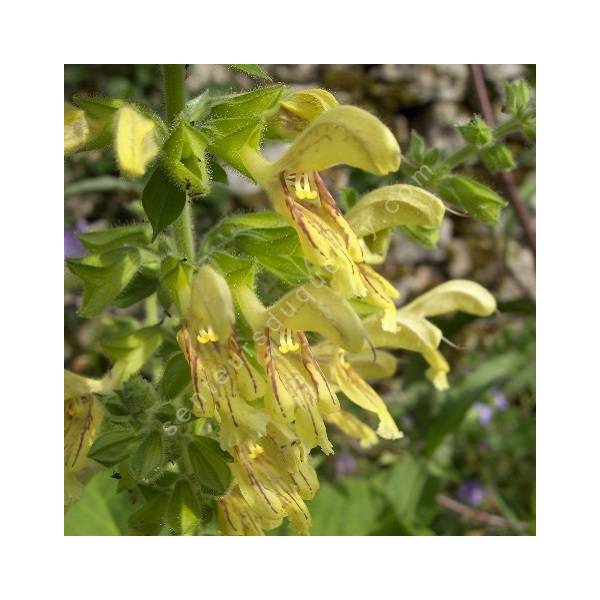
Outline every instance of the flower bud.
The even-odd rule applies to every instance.
[[[115,118],[115,136],[114,141],[116,157],[122,172],[126,175],[134,178],[143,176],[147,166],[156,156],[160,149],[157,137],[157,127],[153,120],[129,105],[126,105],[119,109]]]
[[[493,134],[492,130],[481,117],[475,116],[469,123],[462,125],[458,125],[457,128],[464,139],[469,143],[478,147],[482,147],[491,142],[493,138]]]
[[[308,89],[293,93],[281,102],[278,112],[267,121],[267,136],[290,140],[294,138],[322,113],[337,105],[337,101],[331,93],[322,89]]]
[[[437,185],[437,190],[443,199],[460,210],[479,218],[485,222],[493,224],[498,222],[501,209],[507,204],[501,197],[488,187],[467,177],[459,175],[450,175],[443,178]]]
[[[501,171],[511,170],[515,165],[513,156],[509,148],[504,144],[496,144],[483,149],[482,148],[480,155],[483,162],[490,171],[494,173]]]
[[[507,83],[505,88],[506,92],[506,110],[513,115],[517,115],[523,112],[529,103],[530,97],[530,92],[528,84],[522,79]]]

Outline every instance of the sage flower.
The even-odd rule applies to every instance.
[[[399,310],[396,315],[396,332],[391,332],[384,330],[377,315],[367,317],[363,322],[371,343],[376,347],[398,348],[420,353],[429,365],[426,375],[438,390],[448,389],[447,374],[450,369],[446,360],[438,349],[443,337],[441,330],[425,318],[458,311],[479,316],[488,316],[496,310],[496,302],[492,295],[484,288],[475,282],[463,280],[453,280],[440,285],[420,296]]]
[[[235,315],[231,293],[225,279],[210,266],[204,265],[193,278],[189,314],[178,335],[178,341],[190,365],[194,394],[194,408],[197,416],[215,418],[220,425],[221,439],[226,449],[264,434],[269,417],[248,403],[262,395],[264,386],[263,379],[246,356],[233,334]]]
[[[345,298],[366,296],[369,292],[364,273],[357,266],[364,258],[358,239],[344,218],[318,172],[338,164],[346,164],[377,174],[383,175],[398,169],[400,162],[400,149],[391,132],[377,119],[365,111],[352,106],[334,106],[320,115],[303,131],[280,159],[270,163],[249,144],[242,148],[240,157],[249,173],[267,192],[274,207],[298,233],[304,255],[317,269],[319,275],[331,281],[331,286]]]
[[[100,467],[87,457],[87,453],[100,429],[102,421],[102,407],[95,394],[108,392],[112,387],[110,379],[96,380],[78,375],[69,371],[64,371],[64,466],[65,508],[81,496],[85,484]]]

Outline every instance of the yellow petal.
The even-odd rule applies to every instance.
[[[343,353],[340,351],[334,361],[332,368],[338,385],[343,393],[353,402],[362,408],[375,413],[379,418],[379,425],[377,430],[377,434],[386,439],[399,439],[403,434],[399,431],[384,402],[371,386],[368,385],[348,363],[344,360]]]
[[[423,294],[402,309],[421,316],[435,316],[455,311],[460,311],[479,316],[487,316],[496,311],[496,302],[493,296],[482,286],[472,281],[464,280],[453,280],[442,284]]]
[[[383,330],[380,323],[376,317],[370,317],[365,320],[365,329],[373,345],[377,347],[399,348],[420,353],[431,367],[427,372],[427,377],[433,382],[437,389],[443,390],[448,387],[446,376],[449,370],[448,364],[444,357],[437,349],[442,339],[442,331],[424,318],[409,311],[403,309],[397,312],[397,331],[392,333]]]
[[[68,154],[76,150],[85,144],[88,140],[90,136],[90,127],[85,115],[84,111],[80,110],[65,102],[64,105],[64,153]]]
[[[360,376],[367,380],[385,379],[393,376],[396,370],[397,362],[396,358],[391,354],[382,350],[374,350],[369,349],[355,354],[347,354],[346,359]]]
[[[362,237],[376,233],[381,230],[404,225],[436,226],[442,222],[445,210],[443,203],[432,194],[421,188],[406,184],[399,184],[378,188],[361,198],[346,214],[346,219],[355,232]]]
[[[344,411],[339,411],[326,416],[326,421],[336,426],[347,435],[359,441],[361,447],[366,448],[370,448],[378,443],[378,438],[375,431],[351,413]]]
[[[265,519],[253,511],[240,493],[239,488],[236,488],[226,495],[217,500],[217,515],[220,529],[225,535],[236,536],[264,536],[264,530],[273,529],[281,523],[281,518],[273,520]]]
[[[346,164],[376,174],[383,175],[398,170],[400,163],[400,148],[391,131],[378,119],[362,109],[351,106],[335,106],[314,120],[296,140],[285,154],[271,166],[276,173],[287,172],[311,172],[324,170],[339,164]]]
[[[232,326],[235,321],[235,313],[231,291],[224,277],[209,265],[203,265],[192,280],[192,290],[190,316],[198,329],[205,328],[210,325],[214,330],[220,341],[225,342],[231,334]]]
[[[115,152],[121,170],[125,175],[133,177],[140,177],[144,175],[148,164],[158,153],[160,149],[157,140],[156,124],[151,119],[143,115],[131,106],[126,105],[118,110],[115,122]]]
[[[367,264],[362,263],[358,265],[361,276],[368,290],[366,295],[363,300],[367,303],[383,309],[382,326],[385,331],[396,331],[396,307],[392,299],[399,297],[399,293],[394,286]]]
[[[348,302],[339,296],[322,282],[320,284],[312,283],[299,286],[285,295],[268,310],[267,326],[276,330],[287,327],[302,332],[310,331],[318,333],[332,342],[336,346],[352,351],[360,351],[363,345],[364,333],[362,323]]]

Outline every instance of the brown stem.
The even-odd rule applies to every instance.
[[[508,200],[512,207],[520,223],[533,256],[535,267],[536,251],[536,234],[527,209],[520,197],[518,191],[512,172],[502,172],[500,175],[502,183],[507,195]],[[491,127],[495,127],[495,119],[492,107],[485,83],[485,81],[482,65],[472,63],[469,67],[480,106],[484,118]]]
[[[485,524],[493,527],[506,528],[515,528],[521,531],[528,529],[528,524],[524,522],[512,523],[506,518],[479,510],[474,509],[446,495],[440,494],[437,497],[437,503],[444,508],[463,516],[469,520]]]

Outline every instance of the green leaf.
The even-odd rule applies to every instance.
[[[201,94],[190,100],[185,104],[184,115],[185,120],[192,123],[199,120],[208,112],[210,96],[209,95],[209,90],[204,90]]]
[[[162,343],[163,337],[161,328],[158,326],[151,326],[136,330],[123,336],[107,338],[101,341],[101,345],[104,352],[109,358],[115,362],[119,362],[125,364],[125,370],[122,376],[125,379],[139,370]]]
[[[131,476],[138,481],[150,481],[158,476],[165,461],[165,453],[163,437],[161,432],[155,430],[147,434],[140,444],[132,453],[129,458],[128,465]]]
[[[91,252],[101,253],[120,248],[124,246],[144,246],[151,242],[151,233],[149,229],[146,225],[133,225],[131,226],[116,227],[104,230],[81,233],[76,234],[86,248]]]
[[[260,265],[280,279],[293,285],[302,283],[310,279],[310,272],[307,267],[301,248],[297,234],[292,228],[287,227],[282,229],[250,230],[238,234],[235,239],[235,245],[241,251],[255,258]]]
[[[105,466],[112,466],[120,462],[129,456],[132,450],[133,446],[139,439],[139,434],[131,431],[109,431],[100,435],[94,442],[88,453],[88,457]]]
[[[137,303],[155,293],[159,285],[159,280],[154,271],[148,270],[144,271],[140,270],[127,287],[117,298],[114,303],[118,308],[125,308]]]
[[[118,536],[126,534],[126,525],[128,517],[134,508],[129,501],[126,494],[117,494],[117,482],[110,477],[110,472],[102,471],[95,476],[86,487],[81,499],[70,507],[64,517],[64,536]]]
[[[254,64],[231,64],[227,65],[232,69],[242,72],[252,77],[258,78],[270,81],[273,79],[258,65]]]
[[[182,352],[178,352],[169,358],[166,364],[159,388],[162,396],[167,400],[177,397],[191,382],[191,377],[190,368]]]
[[[128,520],[129,526],[136,534],[153,536],[161,534],[168,521],[168,514],[170,495],[167,493],[162,493],[155,496],[130,516]]]
[[[218,495],[224,494],[228,489],[231,479],[231,475],[228,464],[223,456],[227,456],[220,448],[217,442],[209,438],[199,437],[190,442],[187,447],[187,452],[190,465],[193,471],[193,480],[200,484],[206,492]]]
[[[373,532],[376,527],[378,515],[384,505],[380,496],[373,491],[368,480],[357,478],[348,478],[337,484],[333,484],[326,482],[322,484],[314,499],[309,505],[313,521],[312,535],[323,536],[359,536],[368,535]]]
[[[411,457],[407,458],[396,464],[390,469],[382,491],[392,507],[397,517],[403,525],[409,529],[415,525],[417,511],[419,503],[428,475],[425,463]]]
[[[72,272],[83,280],[84,284],[83,298],[79,313],[83,317],[89,317],[97,315],[108,306],[127,286],[137,271],[141,260],[139,251],[135,248],[128,247],[114,250],[100,254],[93,254],[80,259],[67,259],[67,266]]]
[[[184,190],[179,187],[167,174],[163,166],[159,164],[155,168],[144,188],[142,195],[142,204],[153,230],[153,240],[167,227],[176,220],[183,210],[186,202],[186,195]]]
[[[406,156],[412,161],[420,165],[424,162],[425,158],[426,148],[425,140],[414,128],[411,132],[408,150]]]
[[[176,535],[194,535],[200,524],[205,511],[195,495],[188,481],[180,480],[175,487],[170,500],[168,514],[168,521],[170,527]]]
[[[85,193],[112,192],[118,191],[137,194],[141,193],[142,188],[139,181],[127,180],[122,178],[109,175],[100,175],[100,176],[88,178],[65,185],[64,190],[64,196],[67,197]]]

